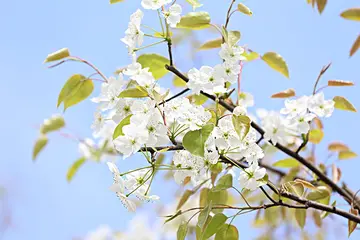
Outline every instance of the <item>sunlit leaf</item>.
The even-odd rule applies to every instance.
[[[185,240],[185,238],[187,234],[188,229],[188,225],[187,222],[182,222],[179,226],[179,227],[177,231],[177,240]]]
[[[238,240],[239,238],[239,233],[237,228],[235,227],[237,226],[231,225],[226,224],[222,226],[216,234],[215,236],[215,240]]]
[[[234,126],[235,130],[240,138],[243,139],[245,138],[248,133],[250,129],[250,126],[251,122],[250,118],[244,115],[241,115],[237,116],[233,114],[232,118],[232,122]]]
[[[348,237],[350,237],[350,236],[355,229],[356,229],[357,223],[350,220],[348,220]],[[352,207],[349,212],[352,214],[356,215],[357,217],[358,215],[358,210],[353,208],[354,207]]]
[[[79,74],[74,74],[76,75],[71,76],[65,84],[62,89],[58,97],[57,107],[59,107],[62,102],[64,103],[64,110],[65,110],[69,107],[74,105],[86,99],[92,92],[94,88],[94,85],[92,81],[88,79],[84,76]]]
[[[208,217],[211,211],[212,206],[212,202],[209,202],[209,203],[206,207],[202,209],[199,215],[198,220],[197,226],[200,226],[198,227],[203,228],[204,224],[205,224]]]
[[[274,52],[267,52],[261,57],[263,61],[265,61],[270,67],[284,75],[285,77],[289,78],[289,74],[288,67],[284,59],[278,54]]]
[[[120,93],[118,97],[121,98],[141,98],[149,96],[145,89],[140,88],[139,86],[135,88],[129,88],[124,90]]]
[[[289,89],[287,89],[281,92],[276,93],[271,96],[271,98],[287,98],[295,96],[295,90],[291,88]]]
[[[217,39],[211,40],[205,43],[199,47],[199,50],[207,50],[216,48],[220,48],[222,43],[222,39],[221,38]]]
[[[292,158],[285,158],[287,159],[283,159],[278,161],[273,164],[273,166],[283,168],[291,168],[299,166],[299,162],[296,159]]]
[[[186,0],[188,3],[192,5],[193,9],[194,10],[199,7],[203,6],[203,4],[202,4],[197,0]]]
[[[359,35],[353,44],[350,50],[350,57],[355,54],[360,47],[360,35]]]
[[[355,112],[357,111],[353,105],[345,98],[340,96],[335,96],[333,99],[335,103],[335,106],[334,106],[336,109],[350,111]]]
[[[311,192],[307,194],[306,198],[310,200],[317,201],[325,204],[329,204],[326,202],[328,202],[330,197],[330,193],[329,189],[324,186],[320,186],[315,189],[317,190],[314,190]]]
[[[203,190],[202,188],[200,192],[199,207],[203,207],[207,206],[208,202],[209,202],[208,199],[208,194],[210,190],[209,188],[203,188]]]
[[[117,3],[125,1],[123,0],[110,0],[110,4],[114,4]]]
[[[80,167],[86,162],[86,158],[84,157],[82,157],[80,158],[74,162],[68,170],[67,175],[66,177],[68,182],[70,182],[77,172]]]
[[[159,79],[165,76],[168,72],[168,71],[165,67],[166,64],[169,64],[169,60],[166,58],[160,55],[156,54],[143,54],[138,57],[137,62],[139,62],[142,66],[144,68],[148,67],[150,71],[155,79]]]
[[[300,179],[295,179],[294,182],[296,182],[300,183],[305,187],[309,189],[316,190],[316,187],[314,185],[307,181]]]
[[[204,239],[204,240],[209,238],[212,236],[222,228],[227,219],[227,218],[224,214],[220,213],[216,213],[218,214],[215,214],[209,223],[209,224],[206,225],[204,230],[203,232],[202,239]]]
[[[352,8],[348,9],[341,13],[341,17],[342,17],[349,20],[360,21],[360,8]]]
[[[316,144],[319,144],[322,140],[324,136],[324,132],[320,129],[313,129],[309,131],[309,142]]]
[[[38,155],[41,151],[47,144],[48,143],[48,139],[46,135],[41,135],[36,141],[34,146],[32,155],[32,159],[35,160]]]
[[[194,155],[204,157],[204,151],[205,143],[208,138],[213,130],[214,126],[213,124],[208,124],[199,129],[200,130],[191,131],[187,132],[183,138],[183,144],[184,148]]]
[[[315,223],[319,228],[322,226],[322,219],[320,215],[320,212],[316,210],[314,210],[312,216]]]
[[[229,31],[227,35],[227,41],[230,46],[233,46],[238,43],[241,37],[241,33],[238,31]]]
[[[176,75],[173,79],[173,85],[176,87],[186,87],[186,82],[177,76]]]
[[[331,213],[327,211],[323,211],[321,214],[321,218],[323,219],[327,217],[327,216]],[[336,206],[336,199],[331,205],[332,207]]]
[[[306,209],[295,209],[295,218],[300,228],[304,228],[306,220]]]
[[[332,164],[332,179],[335,184],[339,182],[341,177],[341,172],[340,168],[339,168],[334,164]]]
[[[69,50],[67,48],[63,48],[59,50],[48,55],[44,62],[44,63],[53,61],[57,61],[65,58],[70,56]]]
[[[237,8],[239,12],[241,12],[247,15],[252,16],[253,13],[248,7],[241,3],[239,3]]]
[[[258,59],[259,59],[260,55],[256,52],[252,51],[250,52],[245,52],[241,55],[244,56],[246,59],[246,61],[252,61]]]
[[[64,117],[58,116],[54,116],[50,118],[45,120],[40,129],[40,132],[44,134],[54,131],[58,130],[65,126],[65,122],[63,118]]]
[[[343,150],[345,151],[340,151],[338,155],[338,159],[343,160],[345,160],[357,157],[357,154],[354,152],[350,150]]]
[[[338,80],[329,80],[328,82],[328,86],[353,86],[354,84],[354,83],[350,81]]]
[[[210,26],[210,16],[208,12],[191,12],[181,17],[180,21],[177,25],[176,27],[179,28],[191,29],[196,30],[207,28]]]
[[[211,201],[213,205],[213,206],[218,205],[226,205],[229,197],[227,190],[223,190],[219,191],[215,191],[217,192],[211,191],[208,192],[207,201],[209,202]],[[218,213],[223,211],[223,209],[212,209],[213,214],[214,213]]]
[[[130,116],[125,117],[117,126],[114,131],[113,135],[113,139],[115,139],[120,136],[123,136],[124,134],[122,130],[123,127],[130,124],[130,120],[132,116],[133,115],[128,115]]]
[[[345,151],[349,150],[349,147],[346,145],[340,142],[332,142],[334,143],[330,143],[328,146],[328,150],[334,152]]]

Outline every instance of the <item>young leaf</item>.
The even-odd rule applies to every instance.
[[[204,151],[205,143],[208,138],[213,130],[214,126],[213,124],[208,124],[199,129],[200,130],[191,131],[187,132],[183,138],[183,144],[184,148],[194,155],[204,157]]]
[[[237,8],[239,12],[241,12],[247,15],[252,16],[253,13],[248,7],[241,3],[239,3]]]
[[[310,200],[322,202],[322,203],[325,201],[320,201],[325,199],[326,200],[330,197],[330,193],[329,189],[324,186],[320,186],[316,188],[317,189],[307,194],[306,198]]]
[[[338,159],[341,160],[345,160],[357,157],[357,154],[354,152],[350,150],[343,150],[345,151],[340,151],[338,155]]]
[[[350,50],[350,57],[355,54],[360,47],[360,35],[359,35],[353,44]]]
[[[186,190],[180,199],[178,204],[177,206],[177,210],[181,209],[181,208],[187,201],[192,194],[193,194],[195,193],[191,190]]]
[[[215,191],[217,192],[211,191],[208,192],[207,201],[209,202],[211,201],[213,205],[226,205],[227,203],[229,194],[228,194],[227,190],[223,190],[219,191]],[[214,213],[218,213],[223,211],[223,209],[212,209],[213,214]]]
[[[291,88],[289,89],[287,89],[281,92],[276,93],[271,96],[271,98],[287,98],[295,96],[295,90]]]
[[[229,31],[227,35],[227,41],[230,46],[233,46],[238,43],[241,37],[241,33],[238,31]]]
[[[66,177],[68,182],[70,182],[74,176],[77,172],[80,167],[86,162],[86,158],[84,157],[82,157],[80,158],[74,162],[70,168],[69,169],[67,173],[67,177]]]
[[[240,116],[233,115],[232,118],[232,122],[234,126],[235,130],[240,138],[243,139],[244,139],[250,130],[250,126],[251,122],[250,118],[244,115],[238,115]]]
[[[322,219],[319,211],[315,210],[314,209],[312,216],[315,223],[319,228],[322,226]]]
[[[350,220],[348,220],[348,237],[350,237],[351,233],[356,229],[357,223]],[[358,210],[357,210],[352,207],[351,208],[349,212],[351,212],[349,213],[356,215],[357,217],[358,213]]]
[[[67,48],[63,48],[59,50],[48,55],[44,62],[45,63],[53,61],[57,61],[65,58],[70,56],[69,50]]]
[[[40,131],[43,135],[44,134],[54,131],[58,130],[63,127],[65,126],[65,122],[63,118],[64,117],[58,116],[54,116],[49,119],[46,119],[40,129]]]
[[[124,134],[122,130],[123,127],[130,124],[130,119],[132,115],[128,115],[130,116],[125,117],[117,126],[114,131],[113,135],[113,139],[115,139],[120,136],[123,136]]]
[[[41,135],[36,141],[34,146],[32,155],[32,159],[35,160],[37,156],[40,152],[46,145],[48,143],[48,139],[46,135]]]
[[[360,8],[351,8],[342,12],[340,16],[344,18],[349,20],[360,21]]]
[[[177,240],[185,240],[185,238],[187,234],[188,229],[188,225],[187,222],[182,222],[179,226],[179,227],[177,231]]]
[[[203,207],[207,206],[208,201],[209,203],[208,198],[208,194],[210,190],[209,188],[203,188],[203,190],[202,188],[200,192],[199,207]]]
[[[341,172],[340,168],[339,168],[334,164],[332,164],[332,179],[335,184],[339,182],[341,177]]]
[[[210,201],[208,205],[203,209],[201,211],[199,215],[198,220],[197,226],[198,226],[202,229],[206,222],[209,215],[211,211],[212,206],[212,202]]]
[[[176,87],[185,87],[187,86],[185,81],[178,77],[179,76],[174,76],[173,81],[173,85]]]
[[[110,0],[110,4],[113,4],[118,3],[123,1],[125,0]]]
[[[280,160],[274,163],[273,166],[283,168],[291,168],[296,167],[300,165],[298,161],[296,159],[290,158],[285,158],[287,159]]]
[[[176,27],[179,28],[190,29],[194,30],[198,30],[202,29],[207,28],[210,26],[210,16],[208,12],[191,12],[181,17],[180,21],[177,25]]]
[[[148,67],[150,71],[155,79],[159,79],[165,76],[168,72],[168,71],[165,67],[166,64],[169,64],[169,60],[166,58],[160,55],[156,54],[144,54],[140,56],[139,56],[137,60],[142,66],[144,68]]]
[[[57,107],[59,107],[62,102],[64,103],[64,111],[69,107],[74,105],[82,101],[88,97],[92,92],[94,88],[94,85],[92,81],[88,79],[87,80],[85,76],[78,74],[74,74],[76,75],[71,76],[65,84],[62,89],[58,97]]]
[[[323,211],[321,214],[321,218],[323,219],[329,215],[331,213],[327,211]],[[336,199],[331,205],[332,207],[336,206]]]
[[[221,38],[217,39],[211,40],[205,43],[199,47],[199,50],[207,50],[216,48],[220,48],[222,43],[222,39]]]
[[[316,0],[318,10],[320,14],[322,13],[327,3],[327,0]]]
[[[330,143],[328,146],[328,150],[334,152],[345,151],[349,150],[349,147],[342,143],[338,142],[332,142],[334,143]]]
[[[213,191],[218,191],[227,189],[232,187],[233,185],[233,176],[231,174],[227,174],[223,176],[222,176],[217,182],[216,186],[211,190]]]
[[[320,129],[313,129],[309,131],[309,142],[316,144],[319,144],[322,140],[324,136],[324,132]]]
[[[220,213],[216,213],[211,220],[208,225],[207,224],[202,235],[202,239],[207,239],[214,235],[216,233],[222,228],[225,223],[227,219],[227,218],[224,214]]]
[[[289,74],[288,67],[284,59],[278,54],[274,52],[267,52],[261,57],[263,61],[265,61],[270,67],[284,75],[285,77],[289,78]]]
[[[204,5],[202,4],[197,0],[186,0],[188,3],[192,5],[194,12],[196,9],[197,8],[198,8]]]
[[[355,112],[357,111],[353,105],[345,98],[340,96],[335,96],[333,100],[335,102],[335,106],[334,106],[336,109],[350,111]]]
[[[141,87],[139,86],[135,87],[137,88],[130,88],[126,89],[120,93],[118,97],[121,98],[140,98],[147,97],[148,95],[147,91]]]
[[[328,82],[328,86],[353,86],[354,84],[354,83],[350,81],[338,80],[329,80]]]
[[[249,50],[249,53],[245,52],[242,54],[246,59],[246,61],[252,61],[257,59],[261,56],[256,52],[252,51],[250,52]]]
[[[297,222],[299,226],[299,227],[303,229],[305,225],[306,219],[306,209],[295,209],[295,217]]]
[[[216,234],[215,236],[215,240],[238,240],[239,238],[239,233],[237,228],[235,227],[237,226],[225,224],[220,229]]]
[[[296,182],[300,183],[305,187],[309,189],[316,190],[316,187],[309,182],[306,181],[301,179],[295,179],[294,182]]]

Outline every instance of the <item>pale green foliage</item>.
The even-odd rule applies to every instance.
[[[48,55],[44,62],[46,63],[47,62],[57,61],[68,57],[70,56],[70,53],[68,49],[67,48],[63,48],[55,52]]]
[[[283,168],[291,168],[296,167],[300,165],[298,161],[296,159],[292,158],[285,158],[287,159],[283,159],[278,161],[273,164],[273,166]]]
[[[238,11],[250,16],[252,16],[253,12],[246,6],[242,3],[239,3],[238,6]]]
[[[194,155],[204,157],[204,151],[205,143],[208,138],[213,130],[214,126],[213,124],[208,124],[204,126],[201,129],[193,131],[190,131],[186,133],[183,139],[183,144],[184,148]]]
[[[142,87],[138,86],[134,87],[136,88],[130,88],[126,89],[120,93],[118,97],[123,98],[140,98],[147,97],[148,95],[148,93]]]
[[[177,24],[177,28],[183,28],[187,29],[198,30],[202,29],[207,28],[210,26],[210,17],[209,13],[205,12],[191,12],[183,16],[182,17],[180,23]]]
[[[248,133],[250,129],[250,125],[251,121],[250,118],[244,115],[240,115],[240,116],[233,115],[232,118],[232,122],[234,126],[235,130],[240,138],[243,139],[245,138]]]
[[[48,143],[48,139],[46,135],[42,135],[36,140],[33,150],[32,158],[34,161],[40,152],[46,145]]]
[[[265,61],[270,67],[284,75],[285,77],[289,78],[289,74],[288,67],[284,59],[278,54],[274,52],[267,52],[261,57],[263,61]]]
[[[334,97],[335,107],[336,109],[349,111],[356,112],[356,110],[354,106],[344,97],[339,96],[335,96],[337,97]]]
[[[155,79],[159,79],[165,76],[168,72],[165,67],[166,64],[169,64],[169,60],[166,58],[160,55],[156,54],[144,54],[140,56],[139,56],[137,60],[142,66],[144,68],[148,67],[150,71]]]
[[[132,116],[133,115],[128,115],[130,116],[125,117],[117,126],[114,131],[113,135],[113,139],[115,139],[120,136],[123,136],[124,134],[122,130],[123,127],[130,124],[130,119]]]
[[[84,157],[82,157],[80,158],[74,162],[68,170],[66,178],[69,183],[73,178],[74,176],[77,172],[80,167],[86,162],[86,158]]]

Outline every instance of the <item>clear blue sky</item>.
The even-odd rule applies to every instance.
[[[48,146],[35,164],[31,160],[32,145],[39,132],[34,127],[55,112],[57,96],[64,82],[72,73],[90,73],[90,69],[75,63],[48,70],[42,63],[47,54],[62,47],[68,47],[74,55],[80,56],[93,62],[109,76],[115,68],[129,64],[125,47],[120,41],[127,26],[129,15],[140,6],[140,0],[127,0],[123,3],[110,5],[107,0],[90,1],[82,0],[61,0],[47,1],[36,0],[32,1],[3,1],[0,10],[0,68],[1,72],[0,103],[1,114],[0,127],[1,139],[0,182],[8,187],[13,209],[14,225],[4,239],[43,239],[62,240],[81,235],[103,223],[120,230],[125,227],[124,222],[132,217],[108,189],[112,179],[105,165],[87,164],[71,184],[66,183],[65,176],[68,166],[78,157],[77,144],[53,134]],[[338,16],[341,11],[359,4],[356,0],[339,1],[330,0],[322,16],[303,1],[275,0],[271,1],[249,0],[245,2],[255,13],[251,18],[237,13],[231,21],[230,28],[242,31],[241,43],[258,52],[276,51],[286,58],[292,79],[288,80],[259,61],[246,65],[244,69],[242,89],[255,95],[256,106],[271,109],[280,109],[282,101],[268,99],[271,94],[292,87],[300,94],[310,94],[314,82],[321,67],[331,61],[333,65],[323,78],[324,82],[330,79],[350,80],[359,83],[360,52],[349,60],[348,52],[359,32],[359,23],[345,20]],[[337,140],[347,142],[351,148],[360,153],[360,144],[358,139],[360,118],[358,114],[336,111],[332,118],[325,122],[325,142]],[[65,117],[69,128],[81,136],[91,136],[90,126],[95,105],[88,101],[66,111]],[[358,173],[360,158],[339,163],[344,179],[355,190],[360,188]],[[210,12],[214,23],[222,23],[229,1],[204,1],[206,10]],[[346,96],[360,110],[359,87],[341,88],[327,89],[324,95],[330,98],[336,95]],[[192,66],[185,48],[175,48],[175,60],[180,69],[186,71]],[[243,239],[249,239],[257,230],[249,230],[248,218],[242,215],[240,230]],[[217,62],[216,52],[196,53],[201,63],[211,65]],[[196,35],[200,41],[216,38],[206,31]],[[155,15],[147,10],[146,17],[148,25],[155,25]],[[318,153],[325,157],[326,144],[318,147]],[[168,190],[155,189],[161,197],[166,198]],[[355,233],[351,239],[360,239],[360,233]],[[346,227],[342,227],[343,235],[345,240]],[[150,210],[153,206],[149,204],[145,209]],[[186,1],[178,1],[184,5]]]

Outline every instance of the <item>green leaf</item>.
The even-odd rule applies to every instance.
[[[58,97],[57,107],[59,107],[62,102],[64,103],[64,111],[69,107],[74,105],[86,99],[92,92],[94,88],[94,85],[92,81],[88,79],[84,76],[79,74],[74,74],[76,75],[71,76],[65,84],[62,89]]]
[[[350,50],[350,57],[355,54],[360,47],[360,35],[359,35],[353,44]]]
[[[225,224],[220,229],[216,234],[215,236],[215,240],[238,240],[239,238],[239,233],[236,227],[237,226]]]
[[[188,3],[192,5],[194,11],[195,10],[197,10],[195,9],[204,5],[202,4],[197,0],[186,0]]]
[[[322,13],[327,3],[327,0],[316,0],[318,11],[320,14]]]
[[[291,158],[285,158],[287,159],[283,159],[278,161],[273,164],[273,166],[283,168],[291,168],[299,166],[299,162],[295,159]]]
[[[215,191],[217,192],[211,191],[209,191],[207,197],[207,201],[209,202],[211,201],[213,205],[226,205],[228,200],[228,194],[227,190],[223,190],[219,191]],[[221,212],[224,210],[222,209],[212,209],[212,212],[217,213]]]
[[[256,52],[252,52],[254,51],[247,53],[248,52],[244,52],[242,55],[246,58],[246,61],[252,61],[258,59],[260,55]]]
[[[85,157],[81,157],[72,164],[67,173],[67,177],[66,177],[68,182],[70,182],[74,176],[77,172],[80,167],[86,162],[86,158]]]
[[[238,31],[229,31],[227,35],[227,41],[230,46],[233,46],[238,43],[241,37],[241,33]]]
[[[182,222],[179,226],[179,227],[177,231],[177,240],[185,240],[185,238],[187,234],[188,229],[188,225],[187,222]]]
[[[289,78],[289,74],[288,67],[284,59],[278,54],[274,52],[267,52],[261,57],[263,61],[265,61],[270,67],[284,75],[285,77]]]
[[[320,186],[316,188],[316,190],[309,193],[307,193],[309,194],[305,197],[310,200],[317,201],[324,204],[328,204],[330,197],[330,193],[329,189],[324,186]]]
[[[199,47],[199,50],[207,50],[216,48],[220,48],[222,43],[222,39],[221,38],[217,39],[211,40],[205,43]]]
[[[183,138],[183,144],[184,148],[194,155],[204,157],[204,151],[205,143],[208,138],[213,130],[214,126],[213,124],[208,124],[199,129],[200,130],[191,131],[187,132]]]
[[[53,61],[57,61],[65,58],[70,56],[69,50],[67,48],[63,48],[59,50],[48,55],[44,62],[44,63]]]
[[[156,54],[142,54],[144,55],[139,56],[137,60],[142,66],[144,68],[148,67],[150,71],[155,79],[159,79],[165,76],[168,72],[168,70],[164,66],[170,63],[168,59],[160,55]]]
[[[302,183],[298,182],[297,182],[292,181],[288,182],[283,185],[286,190],[300,197],[302,197],[304,193],[304,185]]]
[[[341,13],[341,17],[342,17],[349,20],[360,21],[360,8],[351,8],[347,10],[345,10],[345,11]]]
[[[121,98],[140,98],[147,97],[148,95],[147,91],[141,87],[139,86],[135,87],[137,88],[130,88],[126,89],[120,93],[118,97]]]
[[[117,126],[114,131],[113,135],[113,139],[115,139],[120,136],[123,136],[124,134],[122,130],[123,127],[130,124],[130,119],[132,115],[128,115],[130,116],[125,117]]]
[[[110,0],[110,4],[114,4],[117,3],[125,1],[123,0]]]
[[[49,119],[46,119],[40,129],[40,131],[43,135],[44,134],[54,131],[55,131],[65,126],[65,122],[63,118],[64,117],[58,116],[54,116]]]
[[[179,76],[174,76],[173,81],[173,85],[176,87],[185,87],[187,86],[185,81],[178,77]]]
[[[341,160],[345,160],[357,157],[357,154],[354,152],[350,150],[343,150],[345,151],[340,151],[338,155],[338,159]]]
[[[203,188],[203,190],[202,188],[200,192],[199,207],[203,207],[207,206],[208,200],[208,194],[210,190],[209,188]]]
[[[237,116],[233,114],[232,117],[232,122],[234,126],[235,130],[240,138],[243,139],[244,139],[250,130],[250,126],[251,122],[250,118],[244,115],[241,115]]]
[[[331,213],[327,211],[323,211],[321,215],[322,220],[323,219],[329,215]],[[336,205],[336,200],[330,205],[333,207],[337,206]]]
[[[185,204],[192,194],[193,194],[195,193],[191,190],[186,190],[180,199],[180,200],[177,206],[177,210],[181,209],[181,207]]]
[[[295,209],[295,217],[297,222],[299,226],[299,227],[303,229],[305,225],[306,219],[306,209]]]
[[[198,226],[202,229],[205,224],[210,213],[212,208],[212,202],[210,201],[208,205],[204,208],[201,211],[199,215],[198,220],[197,226]]]
[[[253,13],[252,12],[248,7],[241,3],[239,3],[238,6],[238,11],[250,16],[252,16]]]
[[[222,213],[219,213],[215,214],[209,223],[205,228],[202,237],[202,239],[207,239],[214,235],[216,233],[222,228],[225,223],[227,219],[227,217]]]
[[[177,24],[177,28],[182,28],[189,29],[198,30],[202,29],[207,28],[210,26],[210,16],[208,12],[191,12],[181,17],[181,21]]]
[[[192,96],[192,102],[196,105],[203,105],[208,99],[209,98],[201,94],[197,95],[196,94]]]
[[[340,96],[335,96],[333,99],[333,100],[335,103],[334,107],[337,109],[342,110],[350,111],[355,112],[357,111],[353,105],[345,98]]]
[[[324,136],[324,132],[320,129],[313,129],[309,131],[309,137],[308,141],[315,144],[319,144],[322,140]]]
[[[48,143],[48,139],[46,135],[41,135],[36,141],[34,146],[32,155],[32,159],[35,160],[38,155],[41,151],[47,144]]]
[[[217,181],[217,182],[216,186],[211,190],[213,191],[219,191],[227,189],[232,187],[233,185],[233,176],[231,174],[227,174],[223,176]]]

